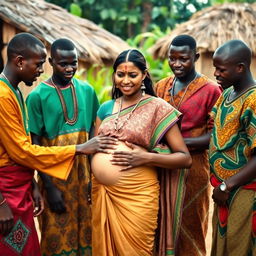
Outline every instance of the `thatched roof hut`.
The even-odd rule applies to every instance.
[[[256,76],[256,4],[251,5],[247,3],[242,4],[238,3],[231,3],[229,4],[217,5],[201,10],[193,15],[190,20],[177,26],[170,34],[158,40],[157,42],[150,50],[155,57],[162,58],[166,58],[169,44],[175,36],[182,34],[188,34],[192,36],[196,39],[199,51],[202,54],[197,64],[197,70],[212,78],[213,76],[212,55],[216,48],[231,39],[240,39],[247,43],[252,50],[254,55],[252,66],[252,70]]]
[[[48,51],[52,42],[57,39],[63,37],[71,39],[75,44],[78,51],[79,59],[79,68],[86,68],[96,63],[101,65],[106,64],[112,64],[117,55],[122,51],[129,48],[128,44],[118,37],[98,26],[94,23],[86,19],[80,18],[69,13],[64,9],[53,4],[48,3],[43,0],[5,0],[0,2],[0,71],[2,70],[3,64],[6,60],[6,46],[10,39],[16,34],[20,32],[29,32],[41,39],[46,44]],[[48,62],[45,66],[45,72],[50,75],[51,72],[51,68]],[[28,92],[28,88],[23,87],[23,91],[27,94]]]
[[[3,32],[3,44],[7,43],[8,39],[14,35],[7,30],[10,30],[9,26],[14,27],[15,32],[30,32],[44,41],[49,45],[56,39],[62,37],[66,37],[72,40],[76,45],[79,55],[79,59],[88,64],[92,64],[96,63],[100,64],[112,62],[121,51],[127,49],[128,45],[123,40],[100,27],[94,23],[86,19],[80,18],[69,13],[64,9],[58,6],[46,2],[42,0],[6,0],[4,1],[0,1],[0,19],[2,19],[4,29]]]

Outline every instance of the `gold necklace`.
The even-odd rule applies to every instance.
[[[70,85],[71,89],[73,102],[74,114],[72,118],[73,119],[70,119],[68,118],[67,107],[62,93],[60,88],[54,83],[52,78],[51,76],[50,80],[52,84],[55,88],[59,97],[63,111],[64,117],[66,124],[73,125],[77,122],[78,118],[78,105],[75,88],[72,82],[72,80]]]
[[[198,76],[197,72],[196,74],[192,81],[187,85],[183,94],[180,100],[177,105],[175,104],[174,97],[174,89],[176,81],[176,77],[173,83],[173,86],[170,94],[171,98],[171,102],[174,107],[178,110],[179,110],[181,103],[182,103],[185,96],[188,90],[188,89],[190,86],[195,80]]]
[[[122,107],[122,104],[123,98],[121,97],[119,105],[119,107],[117,115],[115,119],[115,131],[119,132],[124,126],[128,121],[133,113],[136,109],[141,101],[142,101],[143,97],[142,95],[140,99],[138,102],[137,102],[131,111],[123,122],[118,128],[118,125],[119,119]]]

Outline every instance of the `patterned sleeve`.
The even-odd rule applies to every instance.
[[[97,112],[99,108],[99,102],[95,91],[94,88],[92,93],[93,103],[93,108],[92,112],[93,122],[95,121],[97,114]]]
[[[242,118],[242,123],[244,124],[247,135],[247,140],[252,151],[256,146],[256,91],[250,95],[247,99],[246,101],[245,108],[243,111]]]
[[[159,98],[157,98],[158,102],[158,106],[156,109],[155,118],[153,124],[152,124],[154,128],[152,134],[152,136],[150,142],[150,148],[154,148],[161,140],[165,134],[172,126],[178,122],[181,115],[181,113],[165,101]]]
[[[161,85],[161,81],[157,82],[154,86],[154,89],[157,96],[162,98],[163,96],[160,89]]]
[[[161,80],[156,83],[154,87],[155,92],[158,97],[163,98],[164,98],[164,96],[166,88],[168,85],[170,78],[165,78]]]
[[[213,122],[216,116],[217,112],[217,111],[220,105],[223,100],[223,95],[221,95],[218,99],[214,106],[213,107],[210,113],[210,118],[214,119],[213,120]]]
[[[99,103],[95,90],[92,85],[91,85],[86,81],[82,81],[77,79],[73,79],[73,81],[75,84],[77,93],[78,93],[84,97],[85,97],[84,101],[86,102],[86,106],[85,110],[86,112],[86,130],[89,132],[94,124],[95,120],[96,120],[97,112],[99,107]]]
[[[44,135],[42,133],[44,126],[44,124],[42,112],[41,101],[40,97],[38,93],[34,91],[32,91],[28,96],[26,100],[26,102],[28,113],[29,128],[30,132],[31,132],[39,136],[40,136]]]
[[[207,120],[207,129],[208,131],[212,130],[214,122],[214,120],[211,115],[211,113],[215,104],[220,96],[222,92],[222,90],[220,86],[214,84],[212,87],[211,91],[209,91],[209,96],[207,102],[208,117]]]

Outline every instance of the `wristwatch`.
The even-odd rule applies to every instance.
[[[230,193],[229,192],[227,186],[224,180],[220,185],[219,188],[222,192]]]

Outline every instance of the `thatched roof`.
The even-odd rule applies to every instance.
[[[0,3],[0,19],[16,27],[18,30],[31,33],[50,44],[55,40],[59,38],[64,37],[71,39],[75,43],[78,50],[80,60],[87,62],[91,64],[96,63],[100,64],[113,61],[119,53],[129,47],[125,42],[118,37],[101,28],[94,23],[86,19],[80,18],[69,13],[64,9],[58,6],[46,2],[42,0],[2,0]]]
[[[231,39],[240,39],[246,42],[251,48],[255,55],[256,53],[256,4],[251,5],[249,4],[230,3],[230,4],[217,5],[201,10],[193,15],[190,20],[177,26],[170,34],[158,40],[154,46],[150,50],[155,57],[166,58],[169,44],[175,36],[182,34],[189,34],[195,38],[200,52],[214,52],[216,48]]]

